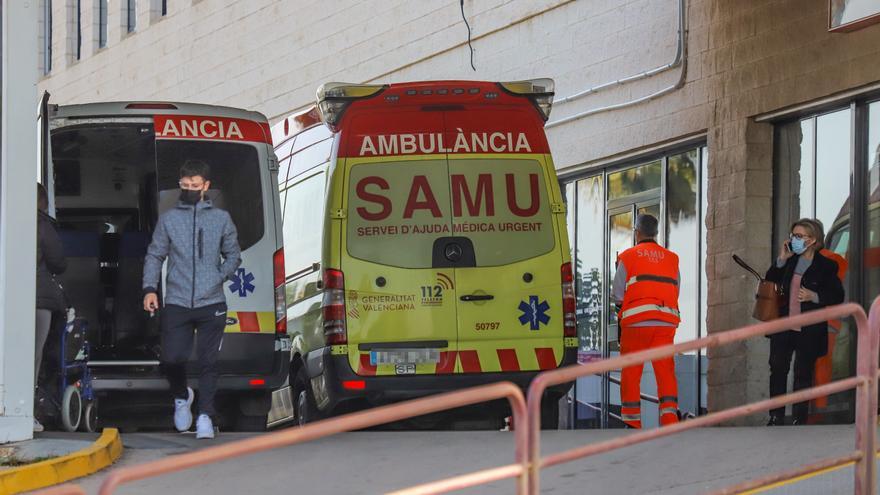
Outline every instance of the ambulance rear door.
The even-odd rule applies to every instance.
[[[561,277],[562,258],[555,210],[563,211],[553,190],[555,176],[549,174],[546,139],[532,108],[525,102],[522,108],[500,108],[446,113],[448,139],[455,137],[453,152],[449,153],[450,187],[454,231],[457,241],[472,259],[456,265],[459,358],[462,373],[532,371],[556,368],[563,358],[563,323]]]
[[[452,223],[446,155],[440,152],[443,126],[442,112],[421,112],[416,108],[372,109],[361,113],[352,108],[339,156],[345,155],[345,226],[342,230],[342,268],[346,291],[347,348],[351,367],[361,376],[446,374],[455,372],[457,342],[456,305],[456,285],[453,268],[436,266],[443,240],[451,235]]]

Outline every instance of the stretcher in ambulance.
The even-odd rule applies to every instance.
[[[574,291],[563,201],[543,128],[552,101],[553,82],[546,79],[508,83],[447,81],[378,85],[325,84],[318,92],[318,106],[274,125],[273,134],[279,159],[286,264],[288,330],[292,339],[291,392],[298,421],[304,423],[352,402],[379,404],[508,379],[526,388],[536,373],[576,362],[576,339]],[[551,390],[546,417],[553,422],[562,388]]]

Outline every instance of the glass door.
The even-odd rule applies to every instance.
[[[638,215],[651,214],[660,221],[658,242],[663,243],[663,224],[660,197],[646,198],[642,196],[635,202],[616,207],[608,210],[608,242],[607,265],[608,281],[606,292],[608,304],[607,332],[605,346],[606,352],[605,357],[613,357],[620,354],[619,336],[620,330],[616,305],[611,297],[613,282],[616,272],[618,255],[636,244],[635,228]],[[606,394],[606,426],[623,426],[618,424],[620,409],[620,371],[614,371],[607,374],[604,378]],[[643,375],[643,390],[654,390],[652,374],[650,364],[646,364]],[[657,415],[650,411],[658,406],[649,402],[645,403],[645,426],[651,426],[651,420]],[[644,377],[648,377],[647,382]]]

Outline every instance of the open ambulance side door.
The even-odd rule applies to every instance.
[[[54,178],[51,148],[51,140],[49,132],[49,123],[50,113],[54,113],[55,108],[50,108],[49,100],[50,96],[49,92],[44,92],[38,104],[37,125],[37,136],[38,148],[37,152],[38,162],[38,168],[37,181],[46,188],[48,195],[49,215],[55,218]]]

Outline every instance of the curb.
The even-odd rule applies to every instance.
[[[113,428],[105,428],[97,441],[90,447],[59,457],[3,471],[0,471],[0,494],[13,494],[42,488],[62,483],[94,473],[109,466],[121,456],[123,449],[123,445],[117,429]]]

